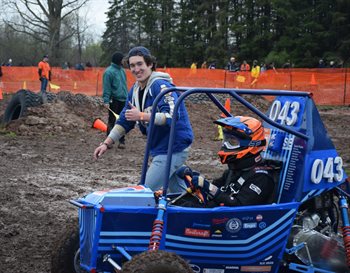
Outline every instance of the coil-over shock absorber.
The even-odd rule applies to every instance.
[[[163,231],[163,227],[164,223],[163,219],[164,217],[164,213],[166,209],[166,204],[167,202],[163,196],[159,201],[157,218],[154,220],[148,249],[149,251],[158,250],[161,242]]]

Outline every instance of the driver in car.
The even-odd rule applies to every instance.
[[[188,167],[184,166],[178,170],[177,175],[185,179],[193,192],[200,190],[204,197],[204,201],[201,201],[193,195],[189,194],[176,201],[176,205],[190,207],[242,206],[267,204],[272,202],[275,185],[274,178],[275,167],[263,160],[260,154],[266,145],[266,140],[264,134],[264,129],[261,122],[254,118],[241,116],[222,118],[214,122],[222,126],[224,137],[221,149],[218,153],[222,164],[227,164],[228,168],[220,178],[216,179],[211,183],[198,173],[194,172]]]

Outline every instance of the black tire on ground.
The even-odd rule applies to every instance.
[[[52,102],[56,100],[57,96],[56,94],[51,92],[47,92],[47,96],[48,102]]]
[[[79,228],[77,219],[75,219],[66,224],[65,231],[57,236],[58,240],[53,244],[53,248],[51,258],[51,273],[82,273],[87,271],[80,269],[79,260]]]
[[[62,101],[69,105],[74,105],[74,101],[75,95],[68,91],[61,91],[57,93],[57,99]]]
[[[41,97],[35,93],[31,91],[23,89],[21,89],[14,94],[8,104],[4,114],[3,122],[6,124],[13,120],[15,120],[25,115],[28,107],[35,107],[41,105]]]
[[[158,250],[156,251],[144,252],[140,254],[136,255],[129,261],[124,264],[122,268],[122,273],[194,273],[188,263],[175,253]]]

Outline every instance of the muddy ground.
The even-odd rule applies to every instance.
[[[77,210],[68,201],[82,196],[92,191],[117,187],[138,183],[143,159],[145,139],[137,129],[127,136],[125,150],[112,148],[100,160],[94,161],[92,155],[95,148],[105,137],[104,133],[91,127],[93,120],[99,118],[106,122],[108,113],[101,105],[99,98],[80,97],[75,101],[56,100],[45,105],[29,109],[26,117],[13,121],[5,127],[0,127],[0,272],[14,272],[18,273],[31,272],[39,273],[50,272],[50,261],[53,245],[64,228],[68,219],[77,217]],[[224,168],[217,159],[216,153],[220,146],[220,142],[214,140],[217,134],[217,129],[211,122],[219,117],[220,113],[213,104],[188,102],[187,104],[195,134],[195,138],[188,163],[192,168],[201,172],[210,179],[220,174]],[[350,118],[350,107],[323,107],[319,110],[329,132],[348,170],[350,163],[350,142],[348,129]],[[265,112],[269,103],[261,98],[251,101]],[[5,96],[4,100],[0,100],[0,118],[3,113],[11,96]],[[243,114],[242,109],[232,103],[231,112],[235,114]]]

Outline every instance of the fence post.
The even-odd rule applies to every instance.
[[[96,96],[98,96],[98,90],[99,76],[100,71],[99,70],[97,74],[96,87]]]
[[[345,105],[346,101],[346,96],[347,82],[347,66],[345,69],[345,75],[344,79],[345,77],[344,84],[344,92],[343,101],[343,105]]]
[[[227,70],[225,70],[224,79],[224,88],[226,88],[226,76]]]

